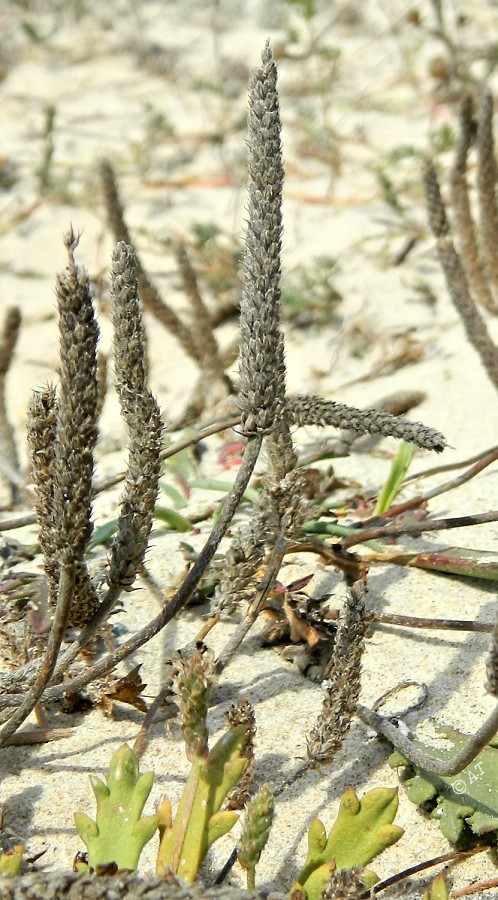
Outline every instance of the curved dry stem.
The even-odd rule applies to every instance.
[[[357,534],[350,535],[343,540],[341,544],[343,551],[363,542],[385,536],[399,536],[405,534],[413,535],[431,531],[471,526],[498,521],[498,511],[491,512],[470,516],[463,516],[419,522],[388,524],[359,530]]]
[[[57,604],[45,654],[35,681],[16,711],[0,731],[0,748],[5,745],[6,741],[11,737],[30,714],[41,698],[54,670],[60,648],[68,622],[72,603],[75,577],[75,565],[65,560],[60,567],[59,587],[57,599]]]
[[[361,719],[378,733],[383,735],[400,753],[418,767],[440,776],[451,776],[457,774],[469,765],[496,734],[498,730],[498,703],[494,710],[475,734],[469,740],[466,746],[450,760],[439,760],[422,751],[389,719],[362,705],[357,705],[357,713]]]

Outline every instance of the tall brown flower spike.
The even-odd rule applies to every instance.
[[[79,240],[71,229],[64,239],[68,254],[68,268],[56,278],[56,296],[59,314],[60,350],[60,381],[57,393],[57,406],[52,392],[47,391],[32,403],[30,431],[35,487],[39,492],[37,503],[41,518],[42,543],[47,551],[46,561],[52,604],[56,604],[62,557],[70,558],[74,569],[74,592],[68,624],[82,625],[90,619],[97,607],[97,599],[87,569],[84,556],[92,531],[91,504],[94,459],[93,455],[98,433],[97,426],[98,392],[96,374],[96,353],[98,334],[88,276],[76,266],[74,251]],[[40,415],[45,411],[47,419],[42,426]]]
[[[18,307],[9,307],[6,312],[4,321],[3,332],[0,336],[0,452],[2,459],[0,472],[1,471],[10,487],[11,497],[11,502],[15,504],[19,499],[20,464],[15,439],[14,430],[8,418],[5,397],[5,386],[7,373],[11,364],[20,329],[22,317]]]
[[[185,351],[192,359],[197,360],[197,348],[190,330],[164,300],[144,268],[139,257],[135,254],[135,267],[137,280],[143,305],[176,337]],[[115,173],[112,164],[107,160],[103,160],[100,165],[100,174],[104,200],[109,224],[116,241],[132,246],[131,236],[124,217],[124,210],[120,197]]]
[[[441,266],[444,272],[449,293],[462,321],[468,338],[478,353],[485,369],[494,386],[498,391],[498,351],[490,336],[485,322],[474,301],[465,270],[450,235],[450,228],[441,194],[436,170],[431,160],[426,160],[424,167],[424,177],[427,209],[430,225],[437,242],[437,250]]]
[[[481,258],[481,251],[477,237],[477,231],[472,214],[467,175],[468,154],[474,139],[473,97],[469,92],[462,100],[459,119],[460,133],[451,174],[451,198],[460,255],[469,281],[473,288],[479,301],[484,307],[496,312],[497,308],[491,287],[488,283],[485,261]]]
[[[340,748],[349,730],[352,717],[355,712],[360,690],[361,662],[364,646],[366,623],[364,598],[365,588],[363,581],[356,581],[349,590],[339,624],[333,656],[323,684],[326,694],[321,712],[307,739],[308,757],[314,764],[327,761],[331,761]]]
[[[35,509],[38,521],[39,533],[39,542],[43,553],[44,567],[48,582],[50,603],[55,606],[58,582],[57,578],[58,564],[58,543],[56,539],[54,523],[54,488],[56,477],[55,444],[57,421],[57,405],[55,388],[49,386],[42,391],[33,393],[28,409],[27,430],[28,444],[31,452],[32,470],[32,478],[35,489]]]
[[[256,732],[255,713],[252,704],[245,698],[230,707],[225,716],[231,729],[241,725],[245,728],[245,740],[240,753],[247,761],[243,774],[227,799],[227,809],[242,809],[249,799],[251,785],[254,775],[254,740]]]
[[[144,363],[144,347],[138,293],[136,260],[133,248],[120,241],[113,254],[112,287],[116,387],[123,416],[129,430],[129,445],[128,466],[117,534],[112,547],[108,580],[109,584],[129,589],[145,556],[158,489],[162,427],[159,405],[147,386]]]
[[[208,738],[207,717],[210,693],[215,680],[212,654],[203,646],[199,646],[178,660],[178,673],[174,681],[174,688],[179,704],[181,728],[186,747],[186,756],[190,760],[208,753]]]
[[[492,93],[487,89],[482,92],[479,111],[477,139],[478,156],[477,183],[479,198],[480,224],[480,232],[487,269],[493,289],[498,291],[498,249],[497,245],[498,225],[498,214],[496,193],[498,168],[496,163],[493,130],[493,115],[494,99]]]
[[[307,425],[324,426],[329,425],[341,429],[354,430],[361,434],[379,434],[385,436],[390,436],[410,442],[427,449],[441,452],[447,444],[444,436],[436,430],[418,422],[414,422],[388,412],[375,409],[363,410],[311,395],[289,398],[287,404],[289,421],[294,425],[303,426]]]
[[[269,433],[274,429],[281,415],[285,392],[285,368],[283,352],[283,337],[279,329],[280,311],[280,257],[282,230],[281,208],[283,181],[280,134],[281,129],[277,88],[277,72],[268,43],[262,53],[262,66],[254,70],[251,79],[249,97],[248,132],[249,155],[247,219],[243,265],[240,328],[240,384],[239,401],[242,417],[242,428],[245,433]]]

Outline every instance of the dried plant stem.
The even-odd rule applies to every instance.
[[[446,630],[467,631],[477,633],[492,633],[495,627],[493,624],[469,620],[439,619],[380,613],[373,613],[371,621],[372,625],[389,625],[436,630]]]
[[[450,229],[441,195],[439,184],[435,168],[431,161],[427,160],[424,166],[424,177],[427,205],[430,224],[437,241],[438,254],[445,276],[449,293],[463,323],[468,339],[480,356],[483,365],[493,385],[498,391],[498,350],[490,336],[485,323],[473,300],[464,269],[450,237]]]
[[[416,874],[434,866],[441,865],[451,862],[462,861],[471,856],[489,849],[489,844],[483,844],[464,851],[452,851],[450,852],[412,866],[382,881],[377,883],[370,889],[363,892],[360,896],[359,900],[371,900],[372,895],[376,895],[395,884],[397,884]],[[452,898],[459,895],[452,890],[451,895]]]
[[[437,775],[448,776],[457,774],[467,767],[498,732],[498,703],[493,711],[474,735],[470,737],[466,746],[450,760],[440,760],[422,751],[389,719],[359,704],[357,708],[357,713],[363,721],[378,733],[383,735],[397,750],[415,765]]]
[[[154,315],[179,342],[188,356],[198,363],[197,347],[190,330],[164,300],[146,272],[137,253],[136,260],[138,281],[140,296],[145,308]],[[122,242],[133,247],[133,242],[124,218],[124,211],[119,195],[114,169],[109,161],[103,160],[100,167],[100,172],[104,198],[110,227],[113,232],[116,242]]]
[[[431,477],[435,475],[472,465],[489,457],[489,461],[491,462],[498,458],[498,445],[492,447],[464,460],[455,463],[451,463],[434,467],[417,472],[407,476],[402,482],[403,486],[419,479]]]
[[[73,727],[52,729],[37,728],[32,730],[26,729],[5,740],[3,747],[12,746],[29,746],[61,740],[71,737],[73,733]]]
[[[496,312],[496,305],[485,275],[485,266],[480,257],[475,226],[471,210],[468,187],[466,176],[468,152],[472,143],[472,135],[473,121],[472,117],[473,105],[473,98],[470,93],[464,96],[460,110],[460,135],[451,176],[451,194],[460,254],[470,283],[473,287],[480,302],[488,309]]]
[[[481,234],[483,248],[490,279],[494,289],[498,291],[498,252],[497,245],[498,223],[498,212],[496,202],[497,167],[494,150],[493,125],[493,110],[494,102],[493,95],[489,90],[485,90],[481,96],[479,113],[477,138],[478,156],[477,184],[479,199]]]
[[[213,557],[235,513],[250,479],[260,451],[262,442],[262,436],[253,436],[248,440],[242,463],[239,469],[233,488],[226,498],[221,515],[191,569],[175,594],[163,607],[160,613],[130,639],[88,669],[81,675],[71,679],[63,684],[58,684],[45,690],[45,700],[54,699],[62,696],[68,691],[80,690],[92,681],[112,671],[118,663],[127,658],[163,629],[187,603]],[[69,648],[69,653],[77,653],[82,645],[78,640],[73,647]],[[19,702],[23,695],[11,695],[8,702]],[[89,625],[86,630],[87,634],[93,626]],[[100,608],[95,615],[98,619]],[[66,661],[63,657],[61,664]]]
[[[133,750],[140,759],[143,755],[147,747],[148,733],[150,727],[154,721],[156,715],[161,707],[164,706],[166,701],[172,692],[172,680],[170,679],[162,688],[149,707],[145,716],[133,745]],[[164,719],[177,715],[178,711],[177,705],[172,701],[165,712]]]
[[[75,579],[75,567],[70,561],[64,560],[60,566],[59,591],[58,589],[57,605],[48,640],[47,647],[34,683],[24,696],[19,706],[6,724],[0,731],[0,747],[4,746],[6,741],[11,737],[30,714],[40,700],[54,670],[60,648],[69,619],[73,595]]]
[[[498,877],[479,882],[475,882],[471,885],[467,887],[452,891],[450,897],[451,895],[452,900],[480,892],[486,891],[494,887],[498,887]]]
[[[0,451],[1,457],[0,468],[9,485],[12,504],[16,504],[20,498],[20,488],[23,481],[21,476],[19,459],[15,439],[14,430],[8,418],[5,394],[7,373],[11,364],[21,325],[21,313],[18,307],[10,307],[6,311],[2,333],[0,337]]]
[[[200,293],[197,277],[186,248],[184,244],[178,242],[175,246],[175,254],[181,278],[186,295],[190,301],[193,315],[192,320],[192,331],[197,345],[198,353],[197,362],[207,378],[223,381],[224,377],[224,365],[220,355],[218,344],[214,335],[211,318]]]
[[[359,530],[357,534],[350,535],[341,542],[344,550],[361,543],[381,537],[386,536],[396,537],[405,534],[413,535],[431,531],[479,525],[484,523],[498,521],[498,510],[475,515],[447,518],[418,522],[391,524]]]
[[[0,522],[0,532],[13,530],[36,524],[37,520],[36,514],[28,514],[11,519],[7,519]]]
[[[243,619],[221,652],[216,661],[215,667],[217,674],[221,674],[235,654],[238,648],[256,620],[260,612],[265,599],[273,587],[276,580],[286,552],[287,541],[282,533],[276,540],[265,568],[264,577],[253,598],[247,610]]]
[[[463,620],[431,618],[418,617],[406,615],[400,615],[385,613],[369,613],[369,626],[372,627],[389,625],[434,630],[448,630],[465,631],[477,633],[493,633],[496,626],[491,623],[487,623],[471,620]],[[327,620],[336,621],[339,617],[339,610],[335,609],[327,612]]]

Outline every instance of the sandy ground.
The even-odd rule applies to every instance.
[[[456,105],[429,74],[431,61],[442,52],[442,44],[406,21],[408,10],[416,10],[427,27],[433,22],[431,4],[395,1],[330,3],[308,23],[285,2],[170,2],[34,3],[32,12],[9,2],[0,8],[0,26],[7,37],[2,53],[3,158],[15,182],[1,193],[0,236],[1,305],[19,304],[24,325],[8,383],[8,405],[25,465],[25,422],[29,391],[57,377],[57,329],[53,293],[54,275],[65,263],[61,238],[70,223],[82,234],[78,255],[96,281],[106,272],[112,248],[94,169],[101,155],[112,157],[119,174],[129,222],[143,258],[164,293],[180,311],[185,305],[164,240],[173,234],[190,239],[195,223],[213,224],[240,240],[244,221],[245,114],[248,75],[269,35],[279,61],[286,183],[285,195],[284,288],[320,254],[339,260],[333,283],[343,298],[333,314],[305,329],[286,323],[289,391],[312,392],[365,407],[391,392],[416,388],[426,399],[411,415],[441,430],[449,439],[443,462],[459,461],[495,443],[494,393],[448,299],[425,221],[417,157],[444,125],[455,125]],[[114,749],[135,737],[142,717],[121,707],[114,721],[97,708],[83,718],[71,738],[57,744],[3,751],[0,761],[6,834],[23,839],[32,855],[44,850],[43,865],[67,868],[81,845],[73,827],[73,811],[94,812],[87,774],[103,774]],[[406,720],[412,728],[431,717],[471,733],[494,705],[483,689],[487,636],[384,628],[369,638],[364,664],[362,700],[366,705],[407,677],[428,684],[428,703]],[[261,650],[255,630],[219,683],[210,717],[213,733],[223,724],[223,711],[239,697],[255,703],[257,720],[256,780],[276,783],[305,756],[305,735],[320,709],[323,694],[272,650]],[[360,794],[374,785],[396,785],[397,777],[386,765],[388,750],[357,719],[335,763],[308,775],[278,799],[276,824],[258,869],[260,888],[287,890],[306,854],[306,827],[314,814],[331,827],[341,792],[352,784]],[[494,621],[494,584],[378,565],[370,571],[368,601],[372,610]],[[173,339],[146,315],[151,351],[150,379],[168,424],[180,415],[197,373]],[[436,822],[422,818],[401,788],[398,821],[405,837],[372,865],[381,878],[450,849]],[[165,791],[176,802],[187,770],[177,725],[157,725],[141,766],[157,773],[147,812]],[[167,654],[194,638],[206,609],[187,613],[140,652],[147,700],[155,696]],[[459,515],[498,508],[498,479],[496,465],[458,490],[431,501],[430,512]],[[395,443],[389,440],[334,463],[336,474],[375,490],[385,478]],[[121,470],[126,436],[111,394],[104,409],[97,475]],[[148,566],[167,592],[183,571],[176,535],[159,528],[153,534]],[[312,592],[317,595],[339,584],[339,575],[302,556],[280,573],[282,582],[313,572]],[[468,44],[484,42],[497,16],[493,2],[466,3]],[[489,852],[457,866],[449,874],[455,889],[496,874],[495,857]],[[143,587],[127,600],[120,627],[132,631],[154,615],[158,604]],[[449,544],[494,550],[496,524],[451,533]],[[368,375],[408,337],[419,352],[419,359],[375,378]],[[398,216],[383,196],[375,167],[383,166],[399,192],[404,212]],[[52,156],[44,191],[40,172],[48,149],[43,132],[49,103],[55,107]],[[401,267],[391,261],[415,227],[424,235]],[[115,515],[116,493],[100,497],[95,509],[96,525]],[[419,898],[429,877],[425,875],[385,896]],[[202,473],[217,474],[220,439],[212,438]],[[103,348],[109,350],[112,334],[104,298],[99,299]],[[215,653],[223,646],[234,623],[227,623],[211,636]],[[213,870],[229,855],[233,840],[225,839],[213,855]],[[419,451],[413,469],[423,470],[437,460]],[[318,437],[310,430],[295,435],[301,450]],[[147,846],[141,871],[152,869],[155,849]],[[201,547],[210,526],[205,521],[191,542]],[[425,303],[417,286],[429,284],[436,302]],[[11,533],[18,541],[34,542],[34,530]],[[234,325],[221,329],[223,344],[233,336]],[[196,493],[192,503],[205,504],[206,494]],[[405,148],[387,167],[387,154]],[[497,322],[489,325],[498,340]]]

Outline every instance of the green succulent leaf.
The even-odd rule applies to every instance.
[[[11,850],[0,853],[0,876],[14,876],[19,874],[23,861],[24,847],[21,845],[16,845]]]
[[[449,841],[455,843],[471,833],[481,835],[498,830],[498,748],[488,744],[463,771],[453,776],[439,776],[429,771],[416,768],[397,751],[390,756],[389,762],[392,767],[406,766],[408,798],[417,805],[433,800],[436,804],[432,814],[439,822],[442,832]],[[415,744],[438,760],[451,758],[467,744],[469,736],[448,727],[436,726],[437,738],[445,740],[443,747],[415,738]]]
[[[423,897],[423,900],[449,900],[449,892],[444,879],[443,875],[439,874],[433,881],[430,887],[425,889]]]
[[[318,818],[314,818],[309,826],[308,837],[309,856],[317,856],[324,851],[327,841],[326,830],[322,822]]]
[[[136,869],[140,855],[144,846],[152,837],[158,826],[158,815],[140,818],[153,783],[153,773],[148,773],[140,776],[137,757],[133,751],[125,744],[116,751],[111,760],[106,783],[91,775],[91,784],[97,803],[96,822],[82,812],[76,812],[74,817],[76,829],[88,850],[88,863],[90,868],[95,869],[99,866],[115,862],[120,869]]]
[[[404,830],[392,824],[398,808],[398,796],[397,789],[377,788],[370,791],[360,801],[354,790],[350,787],[342,797],[338,817],[328,837],[326,852],[333,855],[339,868],[350,868],[355,865],[365,866],[386,848],[399,840]]]
[[[219,739],[209,754],[193,757],[192,767],[172,826],[163,828],[157,862],[156,871],[161,876],[171,871],[190,883],[194,881],[207,851],[213,842],[230,830],[238,819],[237,814],[232,812],[220,812],[220,808],[244,771],[247,761],[241,754],[245,743],[245,730],[243,726],[238,726],[230,730]]]
[[[404,834],[403,829],[393,824],[398,806],[397,789],[379,788],[370,791],[360,800],[351,787],[344,794],[341,800],[338,816],[327,838],[324,826],[318,819],[314,819],[310,826],[308,836],[308,855],[304,866],[291,892],[291,896],[299,889],[304,891],[309,900],[318,900],[335,867],[340,869],[366,865],[386,848],[396,842]],[[374,873],[368,873],[369,883],[373,884],[377,879]]]
[[[217,840],[230,831],[234,826],[238,820],[239,816],[236,812],[227,810],[216,813],[210,818],[208,827],[207,842],[209,847]]]

